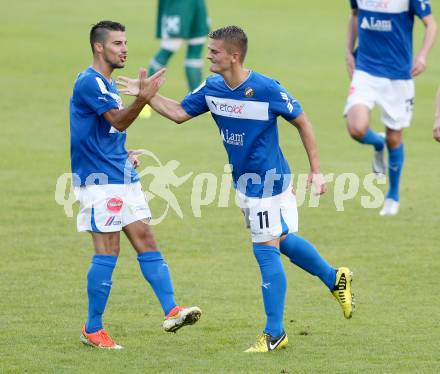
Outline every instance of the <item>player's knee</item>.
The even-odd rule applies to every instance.
[[[157,243],[156,242],[154,238],[155,237],[149,237],[144,241],[145,245],[145,249],[149,251],[157,251],[158,249]]]
[[[98,247],[95,247],[95,253],[98,254],[102,255],[119,256],[120,250],[120,249],[119,245],[118,245],[105,244]]]
[[[155,251],[158,249],[154,234],[150,227],[147,225],[142,232],[140,232],[138,239],[142,244],[140,245],[144,250],[151,251]]]
[[[119,232],[108,233],[104,234],[91,233],[95,250],[95,253],[99,255],[107,255],[118,256],[120,251],[120,247]]]
[[[353,139],[357,140],[361,139],[364,135],[366,131],[367,130],[362,127],[360,127],[352,123],[348,122],[348,124],[347,128],[350,135]]]
[[[386,140],[387,146],[389,149],[393,149],[397,148],[401,145],[402,141],[401,137],[399,136],[391,136],[387,135]]]

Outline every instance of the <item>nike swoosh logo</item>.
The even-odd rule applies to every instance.
[[[286,334],[283,334],[278,341],[276,341],[273,345],[272,342],[269,342],[269,349],[272,350],[276,348],[281,342],[284,339],[285,335]]]

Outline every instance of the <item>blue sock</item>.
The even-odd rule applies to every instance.
[[[139,264],[144,277],[149,283],[153,289],[160,303],[165,314],[166,315],[177,305],[174,298],[174,291],[172,282],[167,263],[164,260],[160,252],[156,251],[157,252],[145,252],[138,255]]]
[[[373,145],[376,151],[380,151],[384,149],[385,143],[384,137],[381,136],[369,128],[368,129],[367,131],[362,138],[356,140],[359,142],[359,143]]]
[[[281,262],[279,250],[275,247],[253,243],[253,248],[254,254],[260,267],[262,279],[262,291],[264,306],[267,318],[266,326],[264,332],[274,337],[280,336],[284,332],[283,320],[284,308],[287,285],[285,272]]]
[[[404,146],[402,143],[398,148],[392,149],[388,149],[389,157],[389,186],[390,184],[389,191],[386,197],[396,201],[400,201],[399,190],[401,172],[403,167],[404,159]]]
[[[302,269],[315,276],[318,276],[325,285],[331,290],[333,289],[336,279],[336,269],[332,268],[320,254],[312,244],[300,236],[293,234],[288,234],[286,238],[280,242],[280,251],[289,258],[291,262],[298,266]]]
[[[110,292],[112,284],[112,274],[117,262],[117,256],[107,255],[94,255],[91,264],[87,277],[88,309],[88,318],[86,324],[86,332],[93,333],[103,328],[102,318]]]

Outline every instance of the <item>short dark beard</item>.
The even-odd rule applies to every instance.
[[[113,63],[109,63],[110,67],[114,70],[117,69],[121,69],[125,67],[125,64],[119,64]]]

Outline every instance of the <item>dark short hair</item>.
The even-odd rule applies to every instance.
[[[122,24],[114,21],[105,20],[99,22],[92,26],[90,33],[90,43],[93,53],[94,51],[94,43],[98,42],[104,44],[106,40],[107,36],[110,31],[120,31],[124,32],[126,27]]]
[[[234,46],[238,48],[240,52],[241,56],[240,62],[243,62],[245,58],[247,52],[248,44],[248,39],[245,33],[240,27],[231,25],[233,26],[228,26],[220,28],[209,33],[209,38],[216,40],[222,40],[229,44]]]

